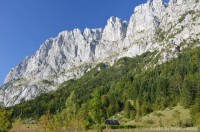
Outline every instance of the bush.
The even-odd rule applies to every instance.
[[[160,42],[164,40],[165,39],[164,34],[165,36],[165,32],[161,30],[163,29],[159,28],[156,30],[156,32],[157,38]]]

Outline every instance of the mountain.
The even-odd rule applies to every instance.
[[[52,131],[59,131],[62,129],[76,130],[89,129],[97,129],[100,124],[102,129],[106,128],[104,123],[106,119],[118,119],[121,125],[118,128],[122,129],[124,124],[130,121],[130,128],[140,128],[159,127],[177,128],[184,129],[198,126],[200,122],[200,86],[199,82],[200,76],[200,48],[198,48],[183,50],[179,55],[179,57],[168,62],[156,66],[152,68],[145,69],[146,66],[157,63],[160,58],[154,56],[159,52],[147,52],[133,58],[125,57],[120,59],[112,66],[101,63],[97,65],[84,75],[78,79],[71,79],[61,84],[57,90],[49,93],[43,94],[33,99],[5,109],[7,113],[12,113],[12,117],[7,116],[10,122],[20,118],[25,122],[29,121],[32,125],[32,119],[38,126],[42,125],[46,129],[51,128]],[[5,118],[0,118],[0,123],[5,120]],[[148,116],[148,120],[144,119]],[[153,115],[153,117],[148,115]]]
[[[140,5],[136,7],[132,16],[131,17],[129,22],[123,21],[116,17],[111,17],[108,21],[104,29],[85,29],[83,32],[78,29],[71,31],[63,31],[55,38],[48,39],[39,49],[34,55],[27,57],[18,65],[10,71],[0,89],[0,103],[6,107],[18,104],[27,100],[33,99],[42,93],[46,93],[57,89],[57,87],[63,82],[72,79],[79,78],[84,75],[99,63],[103,62],[107,64],[112,65],[118,60],[123,57],[134,57],[148,51],[157,51],[158,53],[153,56],[159,58],[158,62],[150,65],[146,65],[146,68],[169,61],[170,59],[178,57],[179,52],[187,48],[191,48],[198,47],[200,43],[200,4],[199,0],[170,0],[168,4],[164,3],[163,0],[148,0],[147,3]]]

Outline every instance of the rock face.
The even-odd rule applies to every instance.
[[[131,18],[130,21],[130,25],[129,23],[128,29],[127,36],[135,36],[135,34],[139,33],[143,34],[143,32],[147,32],[152,33],[156,30],[160,23],[162,16],[162,14],[165,10],[165,6],[162,0],[150,0],[145,4],[143,4],[135,8],[134,13]],[[142,35],[145,36],[146,34]],[[141,36],[140,34],[139,36]]]
[[[126,37],[126,33],[128,24],[126,21],[122,22],[121,19],[120,19],[116,17],[111,17],[108,21],[106,26],[103,32],[103,39],[107,41],[118,41],[124,39]]]
[[[157,50],[160,57],[159,63],[165,62],[177,56],[176,46],[180,47],[180,50],[190,47],[191,48],[199,46],[200,34],[200,2],[197,0],[170,0],[168,4],[165,3],[161,0],[148,0],[148,2],[135,8],[133,15],[131,17],[129,22],[123,21],[116,17],[111,17],[108,21],[104,29],[85,29],[83,32],[78,29],[71,31],[63,31],[55,38],[48,39],[33,56],[27,57],[18,65],[10,71],[0,89],[0,103],[8,107],[34,98],[42,93],[45,93],[56,89],[58,85],[67,80],[81,77],[88,71],[98,63],[103,62],[113,64],[118,59],[125,56],[132,57],[139,55],[147,51],[153,51]]]

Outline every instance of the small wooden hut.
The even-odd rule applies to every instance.
[[[105,123],[107,125],[120,125],[119,121],[117,120],[106,120]]]

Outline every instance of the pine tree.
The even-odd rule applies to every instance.
[[[191,105],[192,101],[192,99],[189,87],[188,88],[187,84],[184,83],[183,86],[183,88],[182,92],[183,90],[181,97],[181,101],[183,105],[183,106],[187,107]]]
[[[123,109],[124,115],[126,118],[130,118],[130,114],[131,108],[130,102],[128,100],[125,102],[124,111]]]
[[[99,124],[100,124],[105,120],[103,115],[102,108],[103,108],[102,106],[100,94],[98,91],[96,91],[92,94],[92,98],[89,103],[90,108],[89,109],[89,114],[92,119],[94,122],[94,123],[98,125]]]
[[[68,98],[65,105],[66,105],[66,109],[65,110],[69,120],[74,119],[76,118],[77,110],[77,99],[74,91],[73,91]]]
[[[197,92],[195,101],[197,106],[200,108],[200,84],[198,84],[197,87]]]

